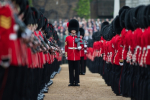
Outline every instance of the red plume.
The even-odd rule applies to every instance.
[[[28,4],[26,7],[26,11],[29,7],[29,6]]]
[[[69,21],[67,24],[67,27],[69,27]]]
[[[47,24],[47,27],[49,27],[49,24]]]

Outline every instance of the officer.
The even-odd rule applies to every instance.
[[[67,60],[68,58],[69,68],[69,78],[70,82],[69,80],[70,84],[67,86],[81,86],[77,83],[79,83],[79,70],[80,56],[80,52],[81,51],[77,50],[81,48],[77,48],[77,44],[75,43],[75,39],[78,37],[76,36],[79,30],[79,24],[77,20],[73,19],[72,20],[71,19],[67,25],[68,27],[68,31],[72,34],[68,36],[67,35],[65,42],[65,53]]]

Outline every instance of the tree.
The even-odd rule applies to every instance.
[[[84,18],[82,17],[86,18],[90,18],[90,0],[79,0],[78,3],[78,5],[76,9],[78,16]]]
[[[29,6],[32,7],[33,6],[32,1],[33,0],[28,0],[29,2]]]

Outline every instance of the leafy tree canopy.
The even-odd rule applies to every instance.
[[[32,0],[28,0],[29,2],[29,6],[32,7],[33,7]]]
[[[84,18],[82,17],[86,18],[90,18],[90,1],[92,0],[79,0],[78,3],[78,5],[76,9],[75,9],[77,12],[78,16]]]

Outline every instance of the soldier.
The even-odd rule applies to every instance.
[[[84,65],[84,44],[81,45],[82,49],[80,51],[80,72],[79,70],[80,75],[85,75],[84,70],[85,70]],[[80,38],[83,39],[84,35],[84,29],[83,28],[79,28],[80,34]],[[81,42],[82,42],[82,41],[81,40]]]
[[[15,86],[13,85],[19,84],[19,87],[22,85],[22,82],[21,82],[23,79],[24,78],[20,79],[21,77],[24,73],[18,74],[19,71],[19,73],[21,72],[23,68],[20,68],[23,66],[25,69],[25,63],[22,62],[22,58],[24,58],[25,57],[21,57],[21,46],[19,45],[22,37],[22,32],[18,33],[17,34],[18,30],[15,20],[16,22],[17,18],[16,16],[19,16],[22,21],[23,13],[25,12],[26,4],[26,0],[24,0],[21,2],[17,0],[12,0],[12,2],[1,2],[0,5],[0,38],[0,46],[1,50],[0,55],[0,65],[2,76],[0,76],[2,80],[1,79],[0,86],[0,99],[3,100],[8,100],[12,99],[14,92],[15,91],[16,92],[17,90],[17,94],[19,93],[19,95],[17,95],[16,96],[17,99],[22,99],[21,96],[22,95],[20,91],[18,90],[19,88],[13,87]],[[15,77],[18,76],[19,74],[19,77]],[[13,4],[13,9],[12,7]],[[15,18],[14,16],[15,14]]]
[[[93,47],[94,53],[93,51],[94,55],[94,72],[97,73],[98,73],[99,69],[99,60],[98,56],[99,44],[100,37],[99,33],[100,35],[99,31],[98,31],[94,33],[95,35],[93,40],[96,42],[93,43]]]
[[[79,30],[79,24],[77,20],[73,19],[72,20],[71,19],[67,25],[68,25],[68,31],[72,34],[68,36],[67,35],[65,42],[65,50],[66,58],[68,59],[69,67],[69,78],[70,82],[69,80],[70,84],[67,86],[75,86],[73,85],[77,86],[81,86],[77,83],[79,83],[79,71],[80,55],[80,51],[78,49],[80,48],[77,48],[77,44],[75,43],[75,39],[78,37],[76,36]]]

